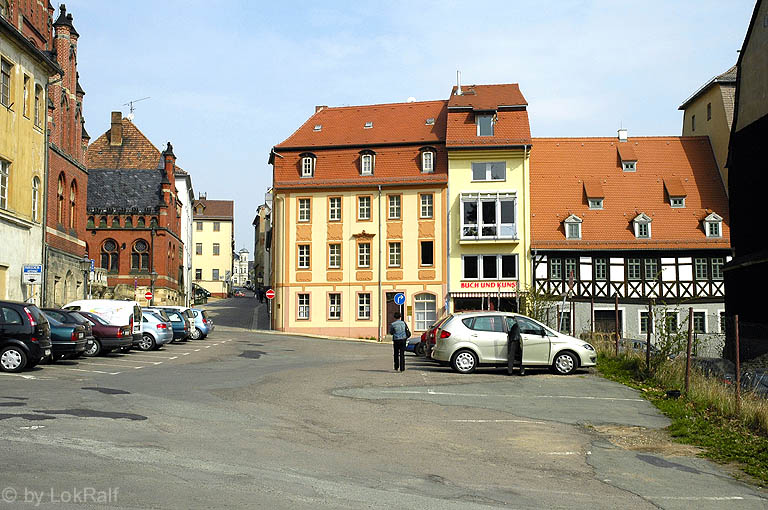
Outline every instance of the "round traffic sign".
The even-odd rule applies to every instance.
[[[152,292],[148,291],[147,291],[144,296],[146,300],[151,300],[153,296]]]
[[[397,293],[394,297],[394,301],[396,305],[403,305],[405,302],[405,294],[403,293]]]
[[[275,296],[275,291],[272,289],[270,289],[265,292],[265,296],[269,299],[273,299]]]

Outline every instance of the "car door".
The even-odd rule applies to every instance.
[[[470,330],[470,339],[477,347],[483,362],[490,363],[499,363],[506,360],[499,357],[501,351],[500,348],[502,345],[505,353],[506,347],[506,334],[503,322],[503,317],[499,315],[479,315],[475,317]]]
[[[12,308],[3,306],[4,307],[0,307],[0,329],[4,338],[13,338],[19,340],[25,340],[29,337],[29,332],[24,330],[28,329],[24,326],[24,322],[20,314]]]
[[[520,328],[523,350],[523,363],[534,365],[549,365],[550,341],[544,328],[530,319],[520,316],[515,317]]]

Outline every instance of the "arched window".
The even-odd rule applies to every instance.
[[[76,224],[75,225],[76,213],[76,206],[77,186],[76,181],[73,180],[70,187],[70,191],[69,202],[70,202],[69,209],[69,215],[70,213],[69,221],[69,225],[70,229],[74,229]]]
[[[99,227],[102,228],[106,228],[107,226],[107,221],[106,216],[101,216],[99,220]]]
[[[415,330],[420,331],[426,331],[433,322],[437,319],[436,298],[433,294],[423,293],[415,295]]]
[[[114,216],[112,220],[112,225],[111,223],[112,228],[120,228],[120,220],[118,216]]]
[[[63,173],[61,173],[58,178],[57,195],[57,224],[63,224],[64,200],[65,178]]]
[[[150,227],[152,227],[156,228],[158,226],[158,222],[156,217],[152,217],[150,221]]]
[[[95,226],[94,218],[93,216],[89,216],[87,219],[87,228],[94,228]]]
[[[133,221],[132,216],[127,216],[125,220],[125,228],[133,228]]]
[[[101,267],[111,272],[119,272],[119,252],[117,242],[111,239],[107,239],[102,245],[101,254]]]
[[[144,217],[140,217],[138,218],[137,227],[140,228],[145,228],[146,225]]]
[[[32,188],[32,217],[35,222],[39,221],[39,206],[40,184],[40,179],[36,175],[33,179]]]
[[[134,243],[131,256],[131,270],[149,270],[149,250],[148,243],[144,240],[140,239]]]

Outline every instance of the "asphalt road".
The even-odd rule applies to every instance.
[[[490,369],[466,377],[409,356],[406,373],[393,373],[390,345],[289,336],[264,332],[265,307],[252,298],[236,298],[208,305],[218,327],[209,338],[152,352],[110,356],[39,368],[19,375],[0,374],[0,442],[4,456],[0,494],[0,508],[349,508],[473,509],[478,508],[767,508],[766,493],[733,479],[725,469],[695,456],[691,449],[670,443],[661,430],[669,422],[631,389],[603,380],[586,370],[569,378],[533,371],[521,379]]]

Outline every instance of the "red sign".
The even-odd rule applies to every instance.
[[[146,300],[151,300],[153,296],[152,292],[148,291],[147,291],[144,296]]]
[[[275,296],[275,291],[272,289],[270,289],[265,292],[265,296],[269,299],[273,299]]]
[[[475,282],[460,282],[460,289],[468,289],[491,290],[491,291],[507,289],[508,290],[516,290],[518,281],[479,281]]]

